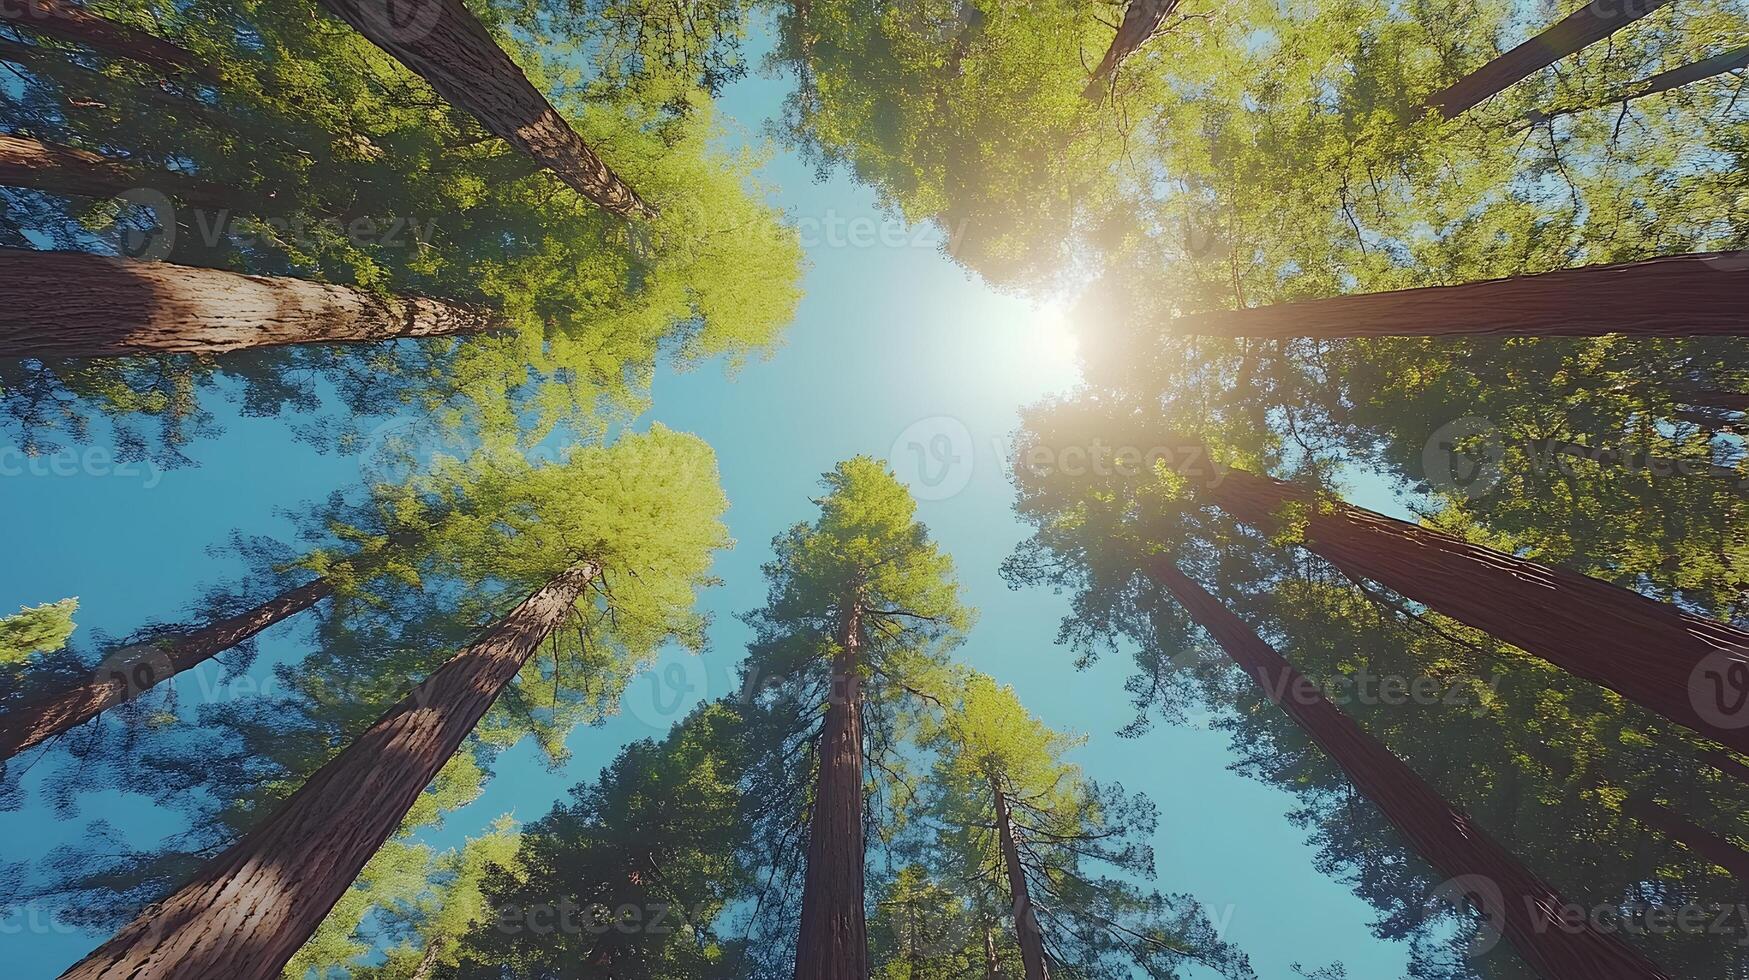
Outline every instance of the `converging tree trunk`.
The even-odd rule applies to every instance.
[[[1088,85],[1083,94],[1087,99],[1096,101],[1102,98],[1105,87],[1126,60],[1147,43],[1161,28],[1166,18],[1178,7],[1180,0],[1129,0],[1118,28],[1109,46],[1091,75]]]
[[[1630,800],[1625,809],[1627,814],[1646,826],[1681,844],[1710,863],[1729,872],[1741,882],[1749,884],[1749,853],[1723,837],[1700,827],[1663,804],[1645,800]]]
[[[1026,980],[1049,980],[1049,965],[1043,946],[1043,939],[1015,836],[1009,800],[998,777],[991,774],[990,786],[994,801],[998,837],[1013,907],[1014,925],[1021,951]]]
[[[1749,751],[1749,632],[1685,613],[1673,606],[1598,579],[1541,564],[1347,504],[1315,501],[1300,487],[1240,470],[1231,470],[1204,490],[1205,498],[1244,523],[1272,529],[1278,526],[1276,515],[1286,504],[1302,504],[1295,516],[1304,521],[1304,546],[1353,577],[1375,581],[1414,601],[1511,644],[1733,749]]]
[[[1541,33],[1505,53],[1448,87],[1430,96],[1426,105],[1437,110],[1447,119],[1455,118],[1487,99],[1534,73],[1607,37],[1671,1],[1667,0],[1589,0],[1584,6]]]
[[[258,210],[264,201],[235,189],[186,174],[165,170],[142,172],[121,161],[85,150],[9,135],[0,135],[0,185],[35,189],[60,194],[96,198],[110,198],[136,189],[151,188],[194,207],[215,211]]]
[[[1615,935],[1563,919],[1563,911],[1571,907],[1562,896],[1491,839],[1468,815],[1445,799],[1406,764],[1324,697],[1318,686],[1297,671],[1247,625],[1168,560],[1152,561],[1147,571],[1260,687],[1344,772],[1362,794],[1372,801],[1434,870],[1450,879],[1442,889],[1450,899],[1467,898],[1478,906],[1489,926],[1500,930],[1537,974],[1549,980],[1670,980],[1670,976]]]
[[[860,682],[863,614],[858,596],[848,598],[842,617],[838,649],[832,665],[832,689],[820,739],[817,787],[811,821],[795,968],[795,980],[869,980],[868,942],[864,900],[863,759],[863,708]]]
[[[333,593],[327,580],[320,578],[281,594],[248,611],[176,637],[124,649],[106,659],[94,676],[80,684],[30,703],[0,716],[0,763],[33,746],[87,722],[104,711],[124,703],[314,605]]]
[[[340,754],[321,768],[272,816],[167,899],[152,906],[93,953],[62,975],[62,980],[274,980],[400,823],[412,805],[535,651],[568,617],[599,569],[584,561],[565,570],[503,617],[392,708]]]
[[[180,46],[142,31],[97,16],[69,0],[17,0],[0,5],[0,20],[24,30],[81,44],[103,54],[133,60],[171,71],[191,73],[208,82],[217,83],[221,77],[217,70]]]
[[[1669,337],[1749,334],[1749,305],[1742,300],[1749,288],[1749,251],[1679,255],[1625,264],[1603,265],[1471,283],[1349,295],[1238,310],[1201,313],[1172,318],[1164,326],[1169,332],[1187,335],[1272,338],[1464,335],[1540,336],[1600,336],[1614,333]]]
[[[253,276],[208,268],[120,259],[79,253],[0,249],[0,357],[69,358],[181,353],[219,353],[243,349],[305,343],[342,343],[481,333],[503,327],[502,319],[487,307],[416,297],[385,296],[350,287],[283,277]]]
[[[1749,46],[1743,46],[1703,60],[1665,71],[1629,85],[1607,99],[1595,102],[1562,106],[1546,111],[1532,111],[1517,129],[1521,131],[1525,128],[1551,119],[1608,106],[1620,105],[1669,91],[1749,66]]]
[[[444,99],[475,116],[486,129],[525,153],[587,199],[613,214],[631,218],[649,217],[654,211],[584,142],[460,0],[421,0],[401,8],[375,0],[322,0],[329,9],[424,80]]]

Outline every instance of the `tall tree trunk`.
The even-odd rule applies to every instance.
[[[1562,896],[1491,839],[1469,816],[1448,801],[1382,744],[1368,735],[1250,628],[1168,560],[1156,559],[1148,566],[1148,574],[1171,594],[1278,706],[1345,772],[1358,790],[1373,802],[1423,859],[1480,907],[1490,922],[1510,940],[1526,962],[1547,980],[1670,980],[1670,976],[1616,936],[1584,924],[1574,927],[1561,918],[1568,905]]]
[[[869,980],[868,944],[864,902],[863,755],[863,725],[860,680],[862,641],[862,612],[859,596],[848,599],[840,626],[839,647],[832,666],[832,689],[821,735],[816,793],[811,823],[795,967],[795,980]]]
[[[460,0],[423,0],[411,5],[410,20],[396,23],[394,5],[374,0],[322,0],[330,10],[422,78],[444,99],[475,116],[487,129],[526,154],[593,203],[614,214],[630,218],[650,217],[654,211],[596,155],[524,74]]]
[[[1671,0],[1590,0],[1586,4],[1551,27],[1428,98],[1427,105],[1438,110],[1446,119],[1452,119],[1530,75],[1615,33],[1662,6]]]
[[[1728,754],[1721,751],[1709,751],[1702,754],[1702,761],[1711,767],[1724,774],[1735,778],[1749,784],[1749,766]]]
[[[437,939],[432,939],[428,943],[409,980],[429,980],[435,971],[441,956],[442,945]]]
[[[251,276],[208,268],[118,259],[81,253],[0,249],[0,358],[67,358],[179,353],[210,353],[302,343],[341,343],[481,333],[504,326],[500,318],[487,308],[417,297],[382,296],[351,287],[281,277]]]
[[[1042,933],[1030,895],[1029,887],[1015,837],[1009,800],[997,777],[991,774],[989,782],[994,801],[999,843],[1013,906],[1014,926],[1021,951],[1026,980],[1049,980],[1049,968],[1043,945]]]
[[[1556,454],[1589,460],[1602,466],[1620,467],[1637,471],[1648,471],[1656,475],[1669,475],[1700,476],[1715,479],[1738,481],[1749,480],[1749,473],[1708,461],[1662,457],[1646,452],[1625,453],[1618,450],[1596,448],[1564,440],[1547,439],[1533,441],[1530,448],[1546,457]]]
[[[1092,73],[1087,87],[1082,95],[1089,100],[1097,101],[1102,98],[1106,85],[1121,67],[1123,63],[1151,39],[1160,29],[1164,21],[1179,5],[1180,0],[1129,0],[1118,28],[1108,48]]]
[[[0,135],[0,185],[35,189],[60,194],[103,199],[141,188],[152,188],[192,206],[220,212],[235,209],[260,211],[265,200],[223,185],[173,171],[141,172],[120,161],[89,151],[11,135]]]
[[[152,906],[93,953],[62,975],[62,980],[274,980],[400,823],[416,800],[535,651],[571,614],[599,568],[585,561],[568,568],[512,610],[392,708],[340,754],[321,768],[272,816],[167,899]]]
[[[1531,111],[1516,131],[1556,118],[1604,107],[1618,105],[1659,94],[1719,75],[1749,67],[1749,46],[1744,46],[1692,63],[1659,73],[1629,85],[1604,101],[1563,106],[1547,111]]]
[[[174,72],[187,72],[216,85],[221,79],[220,72],[182,47],[142,31],[94,15],[70,0],[13,0],[0,5],[0,20],[24,30],[81,44],[103,54],[137,61]]]
[[[1732,748],[1749,751],[1749,633],[1719,622],[1683,613],[1673,606],[1598,579],[1541,564],[1347,504],[1324,506],[1300,487],[1240,470],[1229,470],[1222,481],[1205,488],[1206,499],[1244,523],[1275,529],[1275,512],[1290,502],[1304,503],[1305,546],[1352,577],[1371,580],[1464,624],[1477,628]]]
[[[1749,412],[1749,392],[1742,392],[1718,389],[1702,388],[1691,388],[1681,394],[1680,399],[1687,405],[1733,412]]]
[[[96,675],[82,683],[0,715],[0,763],[37,744],[87,722],[104,711],[124,703],[318,603],[333,592],[328,580],[320,578],[290,590],[244,613],[211,624],[175,638],[125,651],[126,658],[113,663],[107,659]]]
[[[983,926],[985,980],[1002,980],[999,958],[992,925],[987,920]]]
[[[1749,288],[1749,251],[1681,255],[1615,265],[1603,265],[1464,284],[1349,295],[1230,311],[1217,311],[1177,317],[1164,324],[1168,332],[1189,335],[1272,338],[1467,335],[1540,336],[1598,336],[1616,333],[1668,337],[1749,334],[1749,307],[1741,299]]]
[[[1749,884],[1749,853],[1722,837],[1698,826],[1663,804],[1645,800],[1631,800],[1625,808],[1627,813],[1644,825],[1681,844],[1709,862],[1729,872],[1741,882]]]

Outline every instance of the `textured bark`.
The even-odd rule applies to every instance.
[[[859,598],[852,597],[846,604],[833,666],[832,692],[821,734],[816,796],[811,820],[794,980],[869,980],[869,967],[864,898],[865,840],[863,826],[863,725],[860,680],[862,641],[862,612]]]
[[[1545,455],[1559,454],[1589,460],[1603,466],[1621,467],[1637,471],[1649,471],[1658,475],[1679,475],[1738,481],[1749,481],[1749,473],[1707,461],[1661,457],[1645,452],[1624,453],[1618,450],[1598,449],[1565,440],[1548,439],[1534,441],[1531,448]]]
[[[1714,865],[1729,872],[1741,882],[1749,883],[1749,853],[1722,837],[1698,826],[1663,804],[1642,800],[1629,801],[1626,810],[1628,814],[1646,826],[1681,844]]]
[[[90,13],[80,6],[67,0],[13,0],[0,5],[0,20],[24,30],[81,44],[103,54],[137,61],[174,72],[188,72],[214,84],[220,81],[220,73],[190,52],[170,42],[134,28],[116,23]]]
[[[349,287],[282,277],[251,276],[213,269],[156,262],[139,262],[78,253],[0,249],[0,357],[64,358],[176,353],[219,353],[242,349],[304,343],[341,343],[480,333],[503,326],[498,317],[487,308],[416,297],[386,297]]]
[[[1108,48],[1091,75],[1089,83],[1083,94],[1087,99],[1097,101],[1101,99],[1106,85],[1126,61],[1158,32],[1166,18],[1178,7],[1180,0],[1129,0],[1118,28]]]
[[[197,874],[194,880],[144,912],[108,942],[61,976],[68,980],[275,980],[479,721],[544,640],[566,620],[599,569],[582,562],[562,572],[462,650],[309,779],[274,815]]]
[[[1190,615],[1294,722],[1343,770],[1359,792],[1373,802],[1419,855],[1477,905],[1539,975],[1549,980],[1670,980],[1669,975],[1613,934],[1598,931],[1588,923],[1574,927],[1562,921],[1562,911],[1569,907],[1563,897],[1495,842],[1470,817],[1439,794],[1402,761],[1323,696],[1317,685],[1302,675],[1234,614],[1167,560],[1156,560],[1147,568],[1151,578],[1175,596]]]
[[[1220,311],[1176,317],[1165,328],[1176,334],[1268,338],[1464,335],[1547,336],[1598,336],[1616,333],[1667,337],[1749,334],[1749,304],[1742,299],[1749,288],[1749,251],[1682,255],[1616,265],[1604,265],[1472,283],[1343,296],[1231,311]]]
[[[111,664],[107,660],[97,674],[85,682],[0,715],[0,763],[33,746],[87,722],[104,711],[117,706],[247,640],[270,627],[315,605],[333,592],[327,580],[320,578],[281,594],[248,611],[139,650],[122,662]]]
[[[125,163],[89,151],[10,135],[0,135],[0,185],[29,188],[60,194],[104,199],[140,188],[152,188],[195,207],[218,211],[234,209],[257,210],[265,203],[262,199],[227,186],[172,171],[141,172]]]
[[[1551,119],[1604,107],[1618,105],[1659,94],[1719,75],[1749,67],[1749,46],[1743,46],[1703,60],[1685,65],[1654,75],[1628,86],[1604,101],[1564,106],[1548,111],[1534,111],[1528,114],[1518,131]]]
[[[1501,55],[1455,83],[1429,97],[1427,104],[1448,119],[1454,118],[1532,74],[1613,34],[1669,2],[1671,0],[1592,0],[1543,32]]]
[[[990,786],[994,801],[999,842],[1013,907],[1014,926],[1021,951],[1026,980],[1048,980],[1050,974],[1048,962],[1043,946],[1043,939],[1015,836],[1009,801],[997,777],[991,775]]]
[[[1289,502],[1304,502],[1305,546],[1353,577],[1374,580],[1411,600],[1492,635],[1738,751],[1749,750],[1749,727],[1737,727],[1744,706],[1731,704],[1739,691],[1727,691],[1738,676],[1749,676],[1749,634],[1720,622],[1686,614],[1675,607],[1594,578],[1530,561],[1351,505],[1324,506],[1311,500],[1302,487],[1232,469],[1220,483],[1204,489],[1205,498],[1244,523],[1274,529],[1276,511]]]
[[[397,9],[378,0],[322,0],[330,10],[422,78],[444,99],[475,116],[486,129],[525,153],[593,203],[614,214],[634,218],[649,217],[654,211],[598,157],[540,92],[460,0],[416,0]],[[393,22],[396,12],[410,15],[406,23]]]

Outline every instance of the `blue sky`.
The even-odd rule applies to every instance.
[[[1067,328],[1053,310],[994,293],[934,249],[935,234],[905,227],[880,212],[874,194],[841,175],[820,183],[801,160],[779,152],[763,175],[806,232],[810,265],[800,313],[780,351],[727,377],[713,366],[682,374],[660,372],[649,419],[700,434],[717,449],[737,546],[718,566],[725,584],[703,598],[715,618],[711,649],[701,657],[668,656],[630,691],[619,717],[572,735],[573,759],[563,772],[549,771],[526,745],[502,756],[485,796],[427,836],[443,846],[480,832],[499,813],[535,820],[575,782],[592,778],[627,740],[659,735],[696,700],[729,692],[748,632],[735,616],[762,603],[765,587],[759,572],[775,533],[810,516],[819,473],[855,453],[889,457],[920,494],[920,516],[954,557],[979,623],[961,656],[1006,683],[1049,725],[1091,736],[1075,758],[1094,777],[1148,793],[1161,808],[1156,850],[1162,890],[1195,894],[1268,979],[1291,977],[1290,962],[1319,966],[1341,959],[1357,980],[1400,977],[1407,951],[1370,935],[1370,910],[1343,886],[1313,869],[1313,851],[1286,818],[1294,798],[1231,773],[1227,737],[1193,722],[1125,741],[1114,734],[1132,715],[1122,684],[1130,664],[1115,656],[1082,673],[1053,641],[1067,597],[1009,590],[996,569],[1025,531],[1014,519],[1001,454],[1023,404],[1076,381]],[[8,561],[0,564],[0,611],[78,595],[82,640],[95,630],[122,635],[148,619],[175,620],[201,591],[241,573],[240,562],[206,551],[233,530],[271,534],[289,530],[281,514],[360,480],[357,458],[319,454],[294,441],[284,421],[244,418],[214,402],[225,433],[192,447],[200,466],[163,473],[0,476],[0,512],[9,515]],[[138,797],[88,798],[82,820],[56,823],[38,805],[0,816],[0,862],[34,858],[55,844],[79,840],[84,818],[101,816],[147,842],[179,824]],[[56,926],[40,911],[0,921],[10,977],[53,977],[104,938]],[[755,76],[731,87],[721,107],[746,134],[756,134],[775,111],[788,82]],[[255,673],[307,651],[308,637],[294,621],[267,634]],[[199,698],[201,677],[177,681],[185,706]],[[1362,502],[1380,506],[1383,489],[1368,486]]]

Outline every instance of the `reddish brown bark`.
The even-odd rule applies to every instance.
[[[0,20],[28,31],[77,43],[107,55],[134,60],[175,72],[188,72],[214,84],[220,81],[220,73],[184,48],[140,30],[113,22],[90,13],[70,0],[14,0],[0,5]]]
[[[275,980],[460,745],[537,648],[568,618],[598,569],[582,562],[562,572],[452,658],[307,781],[274,815],[198,873],[194,880],[140,915],[108,942],[62,975],[62,980]]]
[[[104,199],[142,188],[152,188],[195,207],[216,211],[259,209],[263,200],[223,185],[172,171],[141,172],[125,163],[89,151],[10,135],[0,135],[0,185],[28,188],[69,195]]]
[[[1545,31],[1521,44],[1428,98],[1427,105],[1437,110],[1447,119],[1454,118],[1532,74],[1611,35],[1666,4],[1671,0],[1592,0]]]
[[[460,0],[418,0],[399,6],[368,0],[322,0],[330,10],[422,78],[444,99],[475,116],[486,129],[525,153],[593,203],[614,214],[634,218],[649,217],[654,211],[598,157],[540,92]]]
[[[1541,564],[1347,504],[1328,506],[1312,501],[1303,488],[1237,469],[1204,489],[1206,499],[1242,522],[1265,528],[1276,528],[1276,512],[1288,502],[1304,503],[1305,546],[1353,577],[1375,581],[1410,599],[1522,649],[1734,749],[1749,751],[1749,704],[1736,704],[1739,694],[1749,703],[1749,634],[1719,622],[1687,614],[1670,605],[1597,579]]]
[[[1096,101],[1102,98],[1105,86],[1121,67],[1123,63],[1149,41],[1160,29],[1166,18],[1178,7],[1180,0],[1129,0],[1118,28],[1109,46],[1091,75],[1089,83],[1083,94],[1086,98]]]
[[[0,763],[29,748],[77,726],[214,657],[274,625],[309,608],[333,593],[328,581],[320,578],[281,594],[248,611],[173,638],[129,652],[126,658],[113,663],[107,660],[96,675],[81,684],[23,706],[0,717]]]
[[[1723,837],[1698,826],[1663,804],[1644,800],[1629,801],[1626,810],[1628,814],[1646,826],[1681,844],[1714,865],[1727,871],[1742,882],[1749,883],[1749,853]]]
[[[997,777],[992,774],[990,784],[994,801],[999,842],[1012,902],[1015,929],[1021,952],[1026,980],[1048,980],[1050,974],[1041,931],[1030,895],[1030,890],[1016,840],[1009,801]]]
[[[1547,120],[1607,106],[1619,105],[1662,93],[1729,72],[1749,67],[1749,46],[1743,46],[1703,60],[1662,72],[1632,84],[1605,101],[1564,106],[1548,111],[1534,111],[1527,116],[1519,130]]]
[[[833,667],[832,692],[822,728],[816,794],[811,822],[794,977],[798,980],[868,980],[869,968],[864,896],[865,843],[863,825],[863,726],[861,687],[862,611],[858,597],[846,602]]]
[[[1323,696],[1317,685],[1302,675],[1234,614],[1167,560],[1155,560],[1147,573],[1178,600],[1190,615],[1293,721],[1345,772],[1357,789],[1380,809],[1418,854],[1478,906],[1540,976],[1552,980],[1670,980],[1670,976],[1615,935],[1598,931],[1586,922],[1574,927],[1560,917],[1568,902],[1493,840],[1470,817],[1439,794],[1402,761]]]
[[[282,277],[250,276],[220,270],[158,262],[139,262],[78,253],[0,249],[0,357],[65,358],[175,353],[211,353],[301,343],[342,343],[480,333],[503,326],[498,317],[487,308],[417,297],[384,296],[349,287]]]
[[[1749,289],[1749,251],[1672,256],[1633,263],[1596,266],[1472,283],[1343,296],[1230,311],[1219,311],[1176,317],[1165,325],[1170,332],[1189,335],[1280,338],[1459,335],[1551,336],[1597,336],[1617,333],[1653,336],[1741,335],[1749,332],[1749,306],[1742,298]]]

